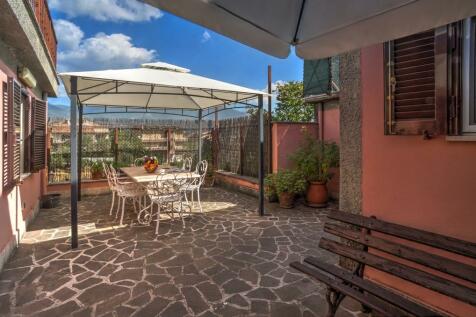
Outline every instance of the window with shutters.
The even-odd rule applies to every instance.
[[[462,133],[476,133],[476,82],[475,78],[476,70],[476,17],[465,19],[463,26],[463,39],[462,62]]]
[[[21,160],[21,173],[26,174],[32,172],[32,162],[31,158],[32,154],[32,147],[31,149],[32,141],[32,109],[29,96],[22,92],[21,101],[21,114],[22,118],[21,125],[21,154],[20,152]]]
[[[13,170],[11,157],[13,152],[13,143],[12,143],[14,131],[13,132],[12,113],[12,108],[10,102],[10,92],[8,82],[2,82],[2,170],[2,188],[7,189],[11,187],[13,182]]]
[[[15,80],[11,79],[9,80],[10,98],[9,96],[12,115],[13,133],[11,142],[13,148],[11,160],[11,164],[13,169],[13,184],[17,183],[20,179],[21,173],[21,131],[22,123],[21,125],[22,113],[22,100],[21,85]]]
[[[32,165],[33,171],[37,171],[42,169],[46,167],[46,154],[47,120],[46,116],[47,104],[44,100],[36,99],[34,103],[33,118],[33,138],[32,153],[33,151],[32,160],[33,164]]]
[[[7,190],[14,186],[20,179],[22,174],[26,174],[37,171],[46,167],[46,102],[42,100],[36,100],[23,91],[20,84],[12,78],[9,78],[7,82],[1,82],[2,92],[2,156],[2,175],[0,189]]]
[[[419,33],[392,41],[385,44],[385,63],[386,67],[385,82],[386,99],[385,104],[385,133],[395,135],[422,135],[426,137],[445,133],[447,94],[447,34],[446,27]]]

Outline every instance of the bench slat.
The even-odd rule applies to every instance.
[[[314,257],[307,257],[304,261],[309,264],[318,268],[328,273],[354,285],[398,307],[407,312],[417,316],[435,316],[435,312],[398,294],[392,292],[368,280],[363,279],[355,275],[350,272],[336,266],[321,261]]]
[[[476,268],[471,266],[420,250],[371,235],[361,233],[361,232],[340,226],[328,223],[325,223],[324,231],[335,235],[391,254],[429,267],[465,280],[476,283]]]
[[[442,249],[476,259],[476,243],[465,241],[426,231],[408,227],[358,215],[347,212],[337,211],[332,211],[328,214],[328,218],[340,221],[373,230],[392,235],[402,238],[421,243],[437,248]]]
[[[471,304],[476,306],[476,291],[448,280],[442,278],[404,265],[372,254],[349,247],[345,245],[325,238],[321,238],[319,245],[322,248],[337,254],[347,257],[356,261],[373,267],[380,270],[415,283],[427,288]]]
[[[385,316],[391,317],[394,316],[401,316],[402,312],[393,306],[370,294],[362,293],[351,287],[347,285],[345,285],[343,281],[337,278],[332,278],[324,274],[316,269],[298,262],[292,262],[290,266],[304,273],[309,275],[318,280],[326,284],[331,288],[341,292],[346,295],[355,299],[361,303],[378,312]]]

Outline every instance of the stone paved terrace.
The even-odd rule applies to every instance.
[[[108,214],[110,195],[85,196],[79,206],[80,236],[80,247],[74,251],[69,248],[69,198],[62,199],[59,207],[41,211],[0,275],[0,316],[169,316],[324,316],[326,311],[324,296],[324,286],[294,271],[288,264],[309,255],[323,257],[331,263],[337,259],[318,249],[317,244],[321,236],[326,210],[316,210],[301,206],[291,210],[280,209],[275,203],[267,208],[270,215],[262,218],[255,214],[257,199],[217,188],[203,190],[204,213],[195,212],[187,218],[185,229],[180,221],[168,219],[161,221],[160,234],[156,236],[153,228],[138,225],[130,206],[127,219],[122,227]],[[337,316],[360,316],[357,303],[346,299]]]

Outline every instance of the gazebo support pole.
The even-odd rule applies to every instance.
[[[202,159],[202,109],[199,109],[198,112],[198,161],[199,163]]]
[[[258,103],[259,137],[259,203],[258,210],[260,216],[264,216],[264,158],[264,126],[263,99],[263,95],[258,95]]]
[[[71,224],[71,246],[73,249],[78,247],[78,150],[77,127],[77,77],[71,77],[70,113],[70,126],[71,166],[70,170],[71,176]]]
[[[83,106],[79,101],[78,109],[79,114],[78,131],[78,201],[81,201],[82,193],[81,195],[82,169],[82,146],[83,114]]]

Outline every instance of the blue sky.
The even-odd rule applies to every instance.
[[[137,67],[141,63],[159,60],[191,69],[192,73],[257,89],[265,89],[267,80],[267,64],[273,65],[273,82],[296,80],[302,80],[303,62],[292,53],[287,59],[279,59],[265,54],[187,21],[134,0],[49,0],[59,44],[58,71],[76,71],[100,69]],[[69,104],[68,99],[63,95],[58,99],[49,99],[53,103]]]

